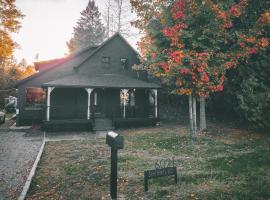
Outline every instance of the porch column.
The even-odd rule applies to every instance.
[[[154,91],[155,99],[155,118],[158,118],[158,110],[157,97],[157,89],[152,90]]]
[[[86,92],[87,90],[88,95],[88,99],[87,114],[87,120],[89,120],[91,115],[91,94],[94,89],[92,88],[85,88]]]
[[[48,87],[47,90],[47,101],[46,116],[46,121],[50,121],[50,99],[51,93],[55,87]]]
[[[128,89],[122,89],[121,92],[123,96],[122,95],[123,101],[123,117],[125,120],[126,116],[126,104],[128,96]]]

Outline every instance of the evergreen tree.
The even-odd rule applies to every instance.
[[[100,15],[101,16],[97,6],[95,5],[95,1],[90,0],[87,6],[81,13],[81,17],[77,22],[77,24],[74,28],[73,38],[68,42],[67,43],[70,52],[71,52],[82,49],[89,46],[92,46],[100,44],[104,40],[105,36],[105,29],[101,21]]]

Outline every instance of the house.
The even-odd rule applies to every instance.
[[[147,77],[145,73],[132,71],[132,66],[139,63],[138,54],[119,33],[117,33],[99,46],[89,47],[64,58],[35,63],[37,73],[17,83],[18,110],[17,125],[29,125],[35,123],[42,123],[45,130],[58,130],[63,129],[74,130],[85,130],[89,129],[100,130],[105,130],[117,127],[125,126],[155,124],[158,118],[158,113],[157,90],[161,86],[147,81]]]

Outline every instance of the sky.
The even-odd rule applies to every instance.
[[[39,55],[39,60],[45,60],[63,57],[68,51],[66,43],[72,36],[73,28],[76,24],[76,20],[80,18],[80,13],[86,6],[89,0],[17,0],[16,4],[25,16],[22,20],[22,27],[18,33],[13,35],[14,40],[21,46],[14,53],[15,57],[19,62],[22,58],[26,58],[28,65],[33,63],[38,52]],[[95,0],[96,4],[102,13],[105,9],[105,0]],[[134,47],[137,39],[128,40]]]

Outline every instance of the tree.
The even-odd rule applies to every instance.
[[[100,17],[101,15],[99,11],[97,6],[95,5],[95,1],[90,0],[87,6],[81,13],[81,17],[77,22],[76,28],[75,26],[73,36],[67,44],[68,47],[70,52],[71,52],[85,48],[85,47],[98,45],[104,41],[105,35],[105,29],[101,21]]]
[[[133,36],[137,34],[132,31],[134,30],[130,31],[135,28],[131,26],[131,22],[137,17],[131,11],[131,5],[129,1],[119,0],[107,0],[106,5],[106,10],[104,13],[104,18],[106,25],[106,35],[107,39],[109,37],[116,32],[118,32],[128,38]]]
[[[15,4],[15,0],[0,0],[0,88],[2,88],[7,85],[6,84],[5,77],[4,78],[5,70],[5,66],[11,62],[12,58],[13,52],[16,46],[16,44],[12,39],[10,35],[11,33],[15,33],[16,32],[21,28],[21,24],[20,20],[23,16],[23,14],[17,9]]]
[[[265,10],[257,21],[256,25],[247,30],[245,27],[238,27],[238,23],[242,15],[246,15],[246,9],[249,4],[247,0],[240,0],[237,4],[233,0],[225,1],[217,1],[207,0],[203,1],[189,0],[173,0],[169,1],[151,0],[131,0],[131,4],[139,17],[133,24],[144,32],[144,36],[139,43],[139,47],[141,51],[143,62],[150,74],[161,79],[162,83],[170,86],[172,93],[182,95],[189,95],[190,120],[191,132],[196,133],[196,98],[200,96],[202,107],[204,103],[202,98],[207,98],[209,94],[222,91],[225,79],[225,75],[228,70],[239,66],[239,64],[258,52],[264,50],[268,45],[268,39],[264,37],[261,31],[263,24],[260,22],[270,13]],[[201,112],[202,123],[205,115],[202,108]]]
[[[11,38],[10,34],[13,33],[17,32],[21,27],[21,22],[19,21],[23,16],[21,12],[17,9],[15,4],[15,0],[0,0],[0,64],[4,59],[12,57],[13,51],[16,46],[16,44]]]
[[[228,117],[235,118],[235,121],[242,122],[246,127],[264,130],[270,130],[270,116],[269,112],[270,108],[270,72],[269,63],[270,61],[269,56],[270,50],[269,46],[270,30],[270,17],[269,13],[265,12],[265,8],[269,8],[270,2],[266,0],[262,0],[260,1],[251,1],[248,6],[246,12],[249,15],[241,17],[236,26],[239,29],[243,27],[247,30],[259,23],[262,25],[261,31],[261,38],[258,43],[257,38],[247,37],[243,37],[244,43],[240,44],[243,46],[249,45],[249,43],[257,43],[261,46],[265,46],[265,51],[260,51],[252,56],[244,62],[240,62],[239,67],[227,72],[226,76],[227,80],[225,86],[226,86],[223,94],[216,96],[212,96],[210,100],[212,112],[218,112],[227,113]],[[229,114],[227,111],[230,107]]]

